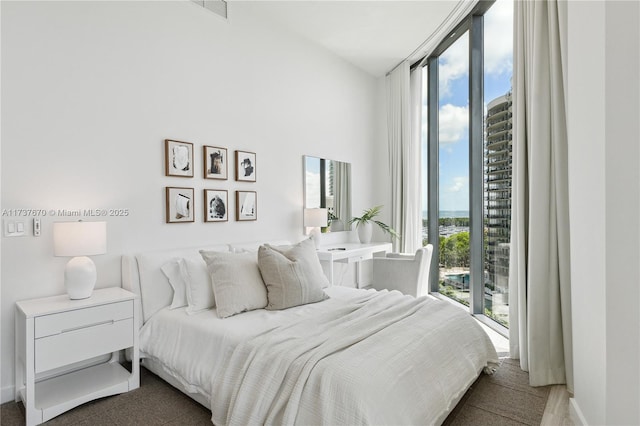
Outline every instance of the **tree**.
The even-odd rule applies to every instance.
[[[445,268],[458,267],[470,267],[470,251],[469,232],[461,232],[447,237],[440,236],[440,262]]]

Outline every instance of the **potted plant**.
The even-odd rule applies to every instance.
[[[372,230],[372,224],[374,223],[380,227],[384,232],[389,234],[394,238],[399,238],[399,234],[394,229],[382,222],[374,219],[375,217],[379,215],[383,206],[382,205],[363,210],[363,214],[359,217],[353,217],[349,222],[350,225],[356,222],[356,226],[360,242],[364,244],[371,242]]]

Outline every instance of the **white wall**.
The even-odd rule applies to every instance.
[[[572,264],[572,294],[575,380],[572,407],[582,423],[596,425],[640,424],[640,290],[640,241],[640,152],[638,144],[640,137],[640,88],[638,84],[640,73],[640,12],[638,2],[611,1],[607,2],[569,2],[569,158]]]
[[[129,217],[108,217],[108,254],[95,257],[99,276],[97,287],[120,285],[120,255],[146,249],[277,238],[302,239],[302,155],[311,154],[353,163],[353,204],[355,213],[387,197],[376,193],[370,183],[379,172],[374,165],[374,152],[382,143],[377,131],[379,81],[304,40],[292,36],[252,15],[250,3],[229,2],[229,23],[191,2],[2,2],[2,120],[1,205],[3,209],[130,209]],[[1,381],[3,402],[12,397],[13,373],[13,309],[16,300],[64,293],[62,270],[67,259],[52,257],[51,223],[56,220],[73,220],[49,215],[42,219],[42,237],[28,236],[2,239],[1,300]],[[236,189],[256,190],[258,194],[258,221],[203,224],[202,188],[229,190],[230,205]],[[232,166],[229,181],[202,180],[201,151],[204,144],[227,147],[231,158],[235,149],[257,152],[257,183],[234,182]],[[163,177],[163,141],[166,137],[195,143],[195,177],[191,179]],[[195,187],[196,221],[192,224],[164,224],[164,189],[165,185]]]
[[[606,78],[606,151],[605,155],[606,185],[606,239],[607,297],[606,301],[607,323],[607,423],[612,425],[629,424],[640,424],[640,342],[638,332],[640,321],[640,262],[640,241],[636,238],[640,233],[640,98],[639,94],[640,58],[637,54],[640,44],[640,23],[639,16],[640,2],[614,1],[606,4],[605,18],[606,36],[605,48]]]
[[[606,359],[606,324],[604,315],[606,298],[605,237],[605,191],[604,146],[605,128],[604,123],[605,107],[604,66],[593,66],[604,64],[604,2],[568,2],[568,96],[569,176],[571,240],[571,259],[574,371],[574,402],[578,402],[584,416],[593,424],[604,424],[605,417]]]

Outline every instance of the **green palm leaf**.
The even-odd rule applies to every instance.
[[[392,228],[386,224],[380,221],[372,219],[379,215],[383,206],[381,205],[364,210],[362,216],[358,217],[354,217],[349,221],[349,225],[355,223],[358,225],[365,223],[372,222],[379,226],[384,232],[389,234],[394,238],[400,238],[400,234],[399,234]]]

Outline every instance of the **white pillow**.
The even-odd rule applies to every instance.
[[[186,285],[186,297],[188,304],[186,311],[188,314],[192,314],[215,307],[215,300],[210,276],[208,272],[206,263],[203,260],[181,259],[180,265],[181,267],[181,274]]]
[[[201,250],[200,254],[207,264],[207,268],[211,277],[218,315],[222,319],[241,312],[264,308],[267,304],[267,292],[258,267],[257,253],[226,253]]]
[[[186,290],[186,284],[182,272],[181,264],[183,263],[183,259],[174,259],[164,264],[161,268],[162,271],[168,279],[170,284],[173,289],[173,298],[169,309],[175,309],[188,305]]]

